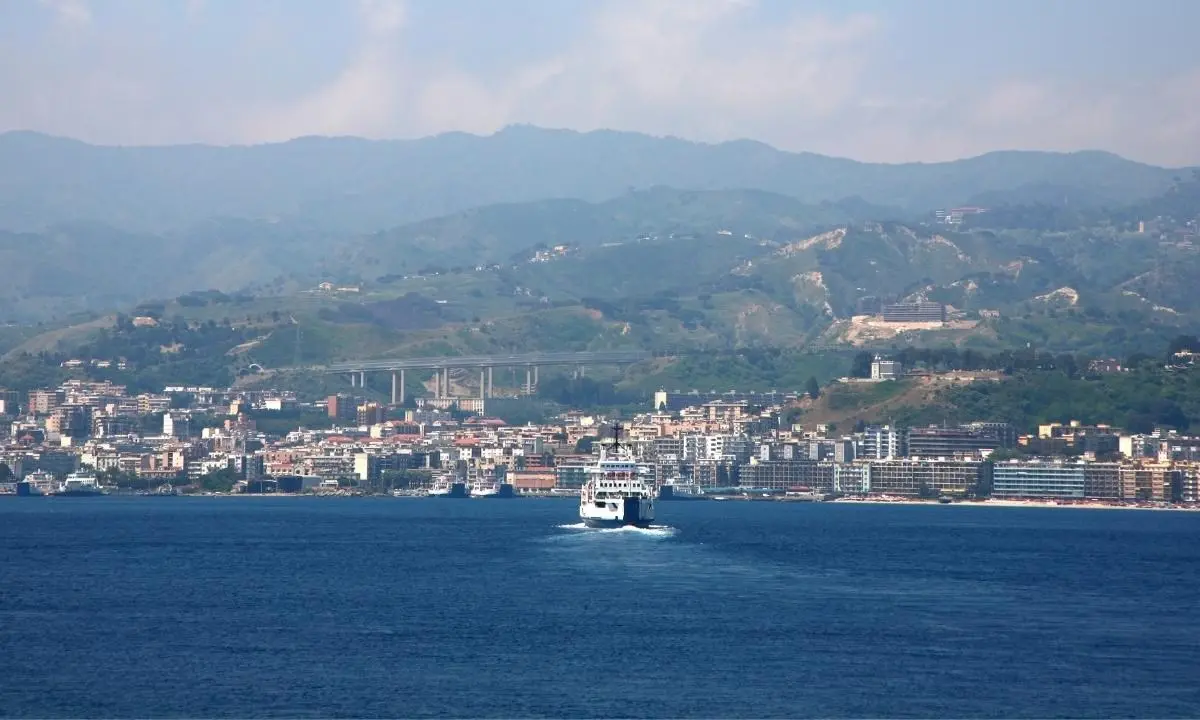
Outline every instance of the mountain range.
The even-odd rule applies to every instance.
[[[452,133],[414,140],[307,137],[276,144],[228,147],[203,146],[105,147],[29,132],[0,133],[0,228],[22,232],[73,221],[96,222],[139,233],[177,230],[218,217],[290,223],[326,231],[366,233],[486,205],[564,198],[600,203],[635,189],[665,186],[696,190],[758,189],[813,203],[857,196],[870,203],[921,211],[985,200],[994,205],[1008,196],[1092,204],[1123,203],[1158,194],[1169,187],[1175,171],[1136,163],[1105,152],[1001,152],[945,163],[874,164],[807,153],[787,153],[751,140],[709,144],[616,131],[577,132],[515,125],[489,136]]]
[[[252,348],[256,365],[273,366],[367,356],[596,348],[883,347],[901,344],[946,344],[987,349],[1029,345],[1061,351],[1128,352],[1200,326],[1200,304],[1191,288],[1200,267],[1196,221],[1200,211],[1200,174],[1150,167],[1103,153],[997,153],[952,163],[884,165],[778,151],[750,141],[708,145],[615,132],[579,133],[516,127],[485,138],[455,134],[415,141],[309,138],[257,147],[106,148],[29,133],[0,135],[0,265],[8,269],[0,293],[0,322],[49,322],[46,334],[17,327],[2,334],[0,348],[73,352],[106,326],[130,337],[107,337],[104,352],[141,348],[138,329],[98,315],[119,310],[169,319],[180,343],[198,322],[231,329],[198,334],[207,374],[246,361],[221,341]],[[942,329],[882,327],[867,317],[884,302],[927,300],[948,304],[954,321]],[[932,209],[984,203],[990,211],[946,225]]]

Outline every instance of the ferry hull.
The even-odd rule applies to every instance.
[[[432,490],[428,493],[430,497],[450,498],[456,498],[460,499],[470,497],[469,487],[465,483],[459,482],[455,482],[445,489]]]
[[[650,527],[654,520],[653,504],[637,498],[624,498],[619,518],[615,512],[610,515],[590,516],[581,514],[581,519],[586,526],[594,528],[615,528],[629,526],[644,528]]]
[[[653,520],[649,519],[636,521],[632,520],[627,521],[622,519],[583,518],[582,521],[587,527],[599,529],[627,527],[648,528],[652,525]]]
[[[691,492],[676,493],[674,487],[669,485],[665,485],[659,488],[658,500],[663,501],[682,501],[703,500],[707,499],[704,495]]]

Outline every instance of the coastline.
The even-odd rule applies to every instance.
[[[1175,505],[1163,505],[1093,501],[1071,502],[1058,502],[1051,500],[1025,500],[991,499],[975,501],[956,501],[949,503],[940,503],[935,500],[864,498],[841,498],[829,502],[841,504],[904,505],[949,505],[967,507],[984,507],[1005,508],[1010,507],[1033,508],[1053,508],[1111,510],[1141,510],[1199,512],[1200,505],[1193,506]]]
[[[845,505],[948,505],[972,507],[1009,508],[1057,508],[1103,510],[1139,510],[1200,512],[1200,504],[1165,504],[1091,500],[1073,501],[998,499],[974,500],[955,500],[946,504],[935,500],[900,497],[843,497],[827,500],[781,496],[771,497],[727,495],[700,498],[707,501],[766,502],[792,504],[816,504],[829,503]],[[162,497],[197,498],[382,498],[410,500],[443,499],[418,494],[394,496],[389,494],[377,494],[346,492],[304,493],[182,493],[175,495],[140,494],[119,492],[107,493],[103,497],[133,498]],[[577,499],[578,495],[563,493],[522,493],[507,499]],[[0,496],[19,497],[10,492]],[[490,499],[465,497],[461,499]]]

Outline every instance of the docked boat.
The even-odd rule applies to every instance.
[[[434,483],[429,489],[428,496],[433,497],[466,498],[470,496],[470,490],[467,483],[453,479],[453,476],[448,475],[436,479]]]
[[[47,496],[52,494],[57,487],[54,477],[49,473],[42,471],[36,471],[29,474],[22,480],[16,483],[16,496],[30,497]]]
[[[492,482],[478,482],[473,484],[470,490],[470,495],[474,498],[510,498],[515,497],[514,486],[508,483]]]
[[[96,476],[88,472],[74,472],[69,474],[52,494],[56,496],[79,497],[97,496],[106,494],[105,488],[100,485]]]
[[[690,500],[700,500],[707,499],[702,490],[698,485],[690,482],[685,482],[678,479],[672,479],[666,481],[660,486],[658,494],[658,500],[663,501]]]
[[[588,478],[581,490],[579,513],[580,518],[588,527],[619,527],[624,526],[649,527],[655,518],[654,496],[650,469],[638,464],[628,449],[620,444],[621,427],[614,426],[612,443],[601,447],[599,460],[593,465],[586,468]]]

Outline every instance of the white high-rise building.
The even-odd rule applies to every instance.
[[[168,412],[163,415],[163,435],[170,437],[187,437],[190,430],[190,422],[188,417],[184,415]]]

